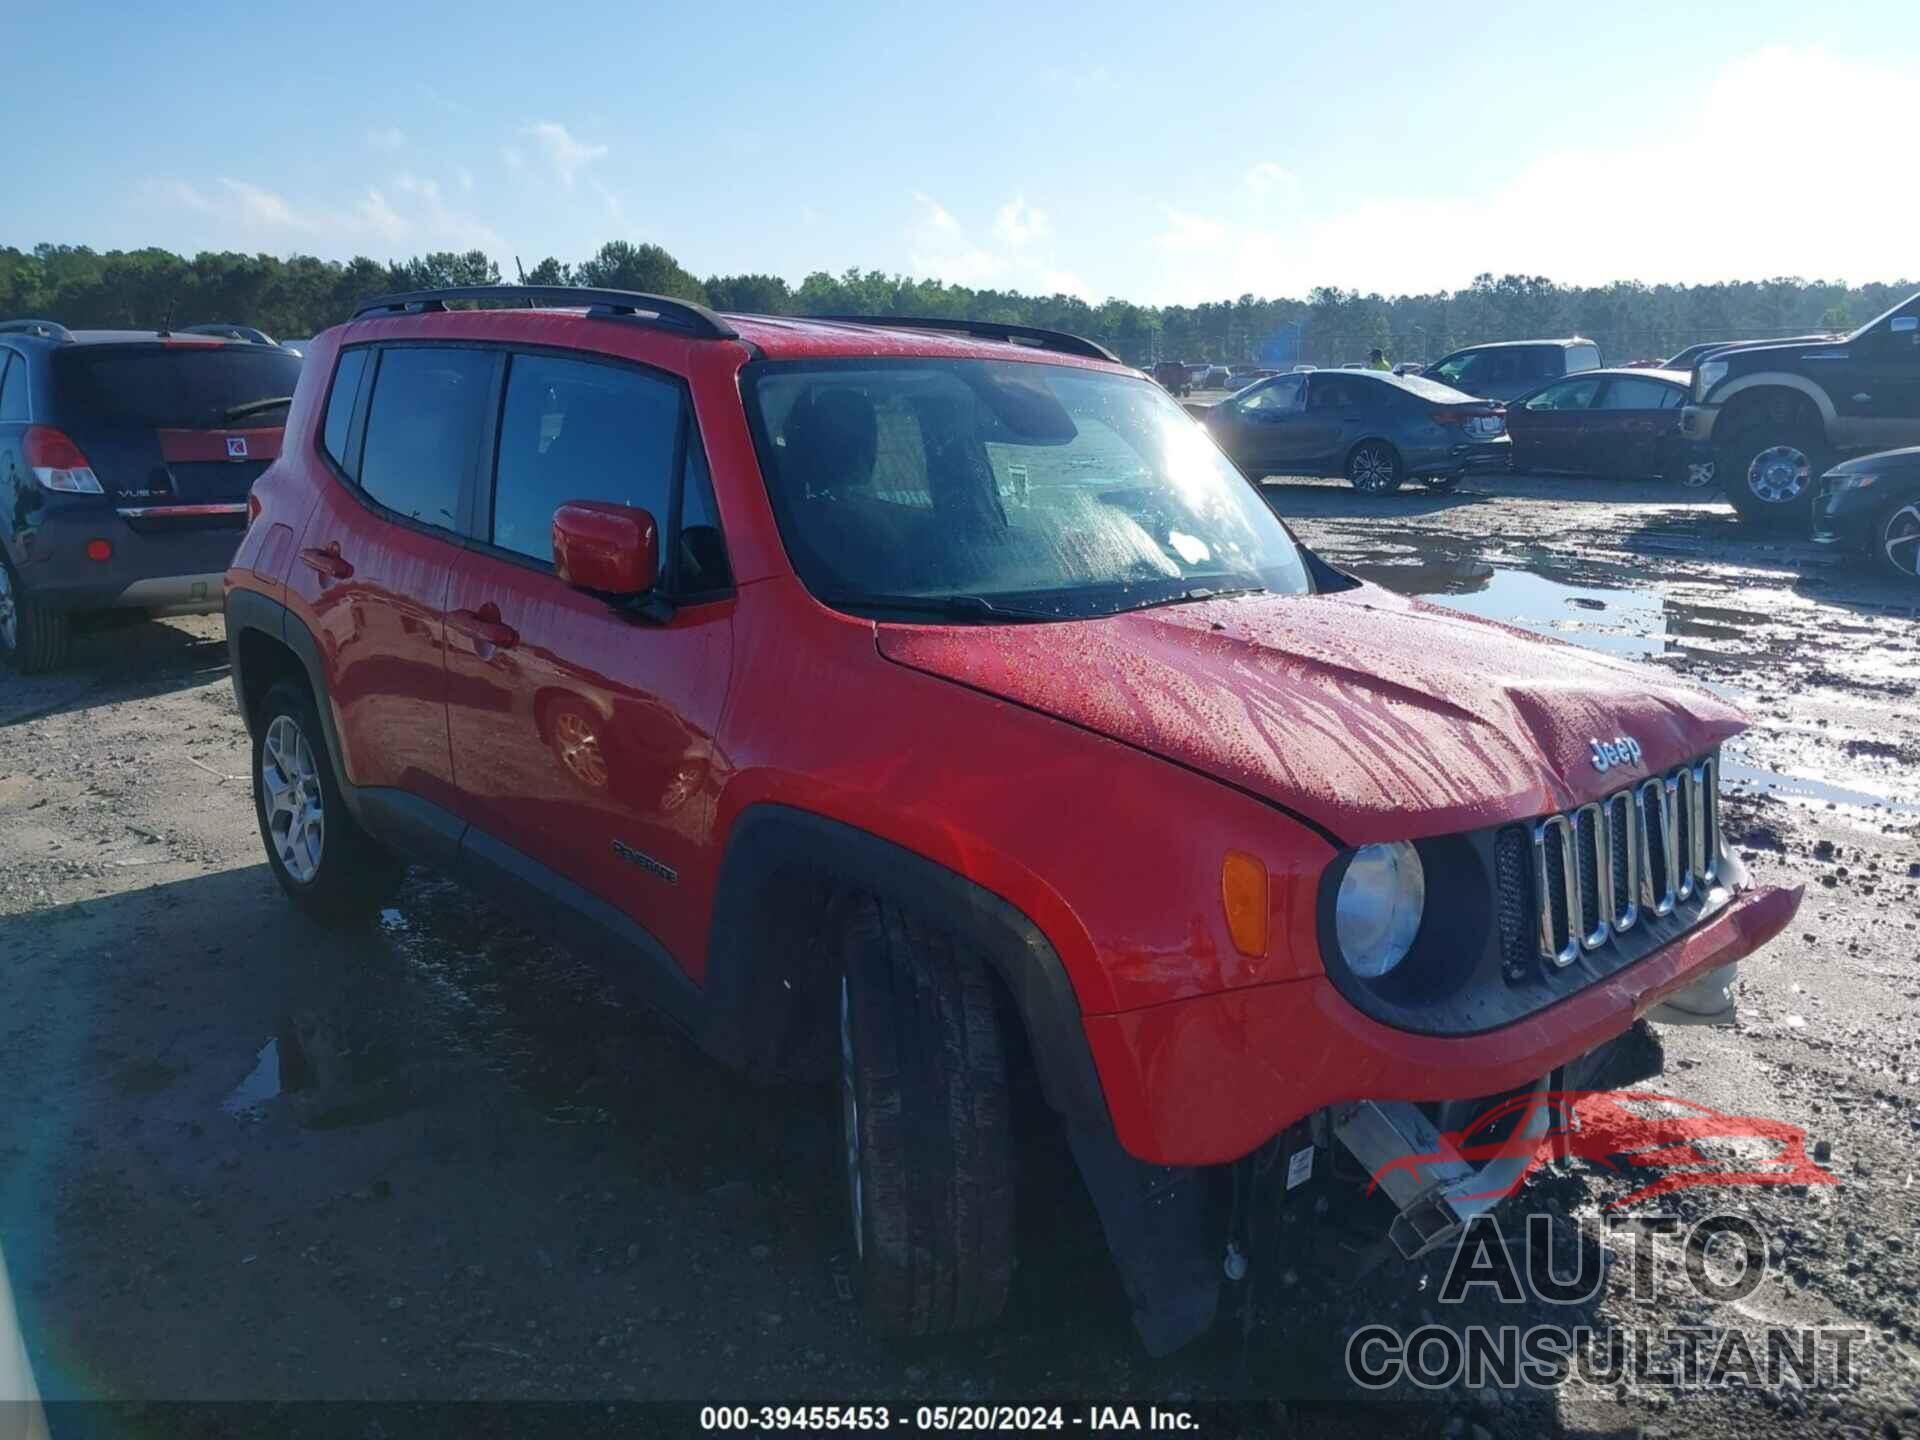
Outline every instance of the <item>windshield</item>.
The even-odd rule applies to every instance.
[[[211,346],[168,346],[157,344],[77,347],[56,352],[54,359],[59,410],[69,420],[119,425],[176,428],[221,428],[234,425],[265,426],[281,423],[285,414],[266,407],[234,415],[235,410],[268,399],[292,396],[303,361],[288,350],[251,345]]]
[[[1301,550],[1257,493],[1165,391],[1134,378],[1075,368],[1015,362],[913,360],[795,363],[751,366],[744,382],[762,464],[784,541],[801,580],[821,600],[847,610],[884,610],[888,600],[963,600],[950,615],[987,621],[1020,610],[1029,618],[1082,618],[1232,591],[1304,592],[1310,585]]]
[[[1471,372],[1478,372],[1476,361],[1481,361],[1486,351],[1470,351],[1450,356],[1427,369],[1423,374],[1431,381],[1436,380],[1451,386],[1465,378]]]

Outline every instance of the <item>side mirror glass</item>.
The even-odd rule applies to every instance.
[[[652,590],[659,580],[659,538],[656,520],[647,510],[596,501],[574,501],[561,505],[554,514],[551,535],[556,572],[561,580],[576,588],[614,596],[637,596]]]

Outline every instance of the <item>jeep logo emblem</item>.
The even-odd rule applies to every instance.
[[[1607,740],[1595,739],[1590,741],[1594,769],[1603,773],[1617,766],[1639,763],[1643,753],[1640,743],[1629,735],[1622,734]]]

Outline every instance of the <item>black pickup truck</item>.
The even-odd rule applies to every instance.
[[[1920,293],[1841,339],[1746,345],[1714,352],[1699,364],[1680,424],[1684,438],[1713,446],[1718,473],[1736,510],[1750,523],[1806,528],[1819,478],[1834,462],[1853,455],[1920,444]]]

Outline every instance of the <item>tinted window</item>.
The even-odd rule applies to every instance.
[[[1274,381],[1235,402],[1243,409],[1250,411],[1283,412],[1298,408],[1303,383],[1300,379]]]
[[[605,501],[649,510],[662,530],[667,526],[681,406],[680,390],[669,382],[627,368],[525,354],[513,358],[502,419],[495,487],[492,539],[495,545],[550,562],[553,512],[570,500]]]
[[[28,420],[26,359],[15,352],[0,349],[0,422],[23,421]]]
[[[1672,387],[1653,380],[1639,377],[1624,377],[1611,380],[1600,402],[1600,408],[1612,410],[1654,410],[1670,406],[1678,392]]]
[[[301,358],[277,347],[247,346],[153,345],[85,345],[65,347],[53,352],[53,372],[58,412],[63,420],[143,427],[194,428],[277,425],[285,421],[285,409],[243,410],[263,400],[291,398],[300,374]]]
[[[350,475],[355,474],[355,467],[346,450],[354,405],[370,352],[366,348],[347,350],[340,355],[330,394],[323,432],[322,442],[326,453]]]
[[[360,485],[370,497],[400,514],[432,525],[451,526],[456,522],[464,479],[471,473],[484,428],[494,357],[487,352],[449,348],[400,348],[381,354],[370,404],[361,463]]]
[[[1370,408],[1368,392],[1374,389],[1367,382],[1335,377],[1316,377],[1309,386],[1308,407],[1310,412],[1347,411]]]
[[[1525,408],[1534,411],[1583,410],[1591,406],[1601,382],[1597,380],[1577,380],[1550,386],[1526,402]]]

